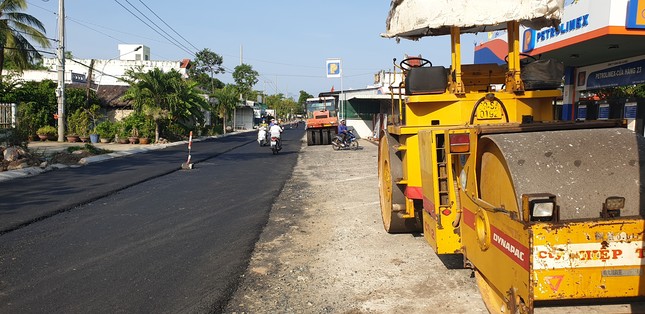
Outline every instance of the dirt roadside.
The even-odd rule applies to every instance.
[[[447,269],[460,266],[461,259],[447,259],[444,263],[434,254],[421,235],[402,234],[392,235],[385,233],[381,221],[378,196],[377,163],[378,148],[374,143],[362,140],[360,151],[333,151],[330,146],[303,146],[293,176],[286,184],[272,210],[269,221],[262,234],[242,283],[226,309],[225,313],[487,313],[469,269]]]
[[[225,309],[225,313],[480,313],[488,313],[470,270],[461,268],[461,257],[439,259],[421,235],[404,234],[392,235],[384,232],[379,208],[377,162],[378,148],[376,143],[360,140],[361,149],[356,151],[333,151],[330,146],[302,146],[296,167],[274,205],[268,222],[256,246],[249,266],[242,279],[242,283]],[[645,313],[645,302],[594,305],[536,308],[534,313],[585,313]]]

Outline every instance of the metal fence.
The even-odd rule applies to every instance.
[[[15,127],[16,121],[16,104],[12,103],[0,103],[0,129],[6,129]]]

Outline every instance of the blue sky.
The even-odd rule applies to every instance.
[[[111,59],[118,56],[117,44],[144,44],[150,48],[152,60],[170,60],[193,59],[196,51],[207,48],[223,56],[227,73],[215,76],[226,83],[232,83],[231,71],[239,64],[241,54],[244,63],[251,65],[260,75],[256,90],[264,90],[269,94],[281,93],[297,99],[300,89],[314,95],[328,91],[334,86],[335,90],[346,89],[361,89],[373,83],[373,75],[381,70],[392,70],[392,58],[403,59],[404,55],[421,55],[435,64],[448,66],[450,62],[449,37],[426,37],[418,41],[386,39],[379,36],[384,30],[390,2],[386,0],[374,1],[361,0],[347,1],[334,0],[316,1],[287,0],[275,1],[253,0],[219,1],[207,0],[65,0],[66,24],[66,48],[77,58]],[[43,21],[49,38],[57,38],[57,20],[58,0],[28,0],[28,13]],[[462,39],[462,55],[465,62],[472,62],[475,41],[487,36],[465,35]],[[343,78],[326,78],[325,63],[328,58],[341,58]],[[148,26],[128,11],[136,13]],[[152,22],[143,17],[137,10],[143,12]],[[51,51],[56,47],[54,42]]]

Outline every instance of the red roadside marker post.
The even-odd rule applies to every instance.
[[[189,161],[191,161],[191,152],[192,142],[193,132],[191,131],[189,136],[188,149],[188,157],[186,163],[183,163],[181,166],[182,169],[193,169],[193,164]]]

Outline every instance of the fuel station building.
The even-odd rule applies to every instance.
[[[618,118],[626,118],[630,129],[644,135],[645,107],[645,99],[607,97],[602,91],[612,87],[636,85],[645,83],[645,0],[566,0],[563,17],[559,26],[537,30],[524,28],[520,41],[522,51],[529,59],[555,59],[563,62],[565,66],[563,97],[554,104],[556,116],[563,120],[588,120]],[[508,49],[506,41],[496,37],[501,34],[489,34],[490,40],[475,47],[474,63],[491,63],[504,64]]]

